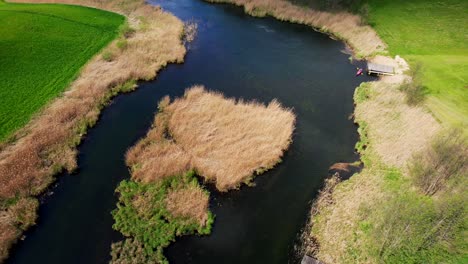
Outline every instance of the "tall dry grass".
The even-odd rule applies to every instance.
[[[355,111],[356,121],[367,124],[367,130],[369,139],[372,143],[372,148],[386,165],[394,166],[402,169],[406,169],[406,164],[412,156],[426,148],[430,143],[433,137],[437,134],[441,127],[439,123],[424,108],[417,106],[411,106],[406,103],[406,97],[404,93],[398,90],[399,85],[389,84],[382,82],[370,83],[370,97],[366,100],[356,105]]]
[[[180,217],[194,219],[201,225],[199,226],[205,226],[206,222],[208,218],[208,213],[209,197],[199,186],[193,185],[187,186],[189,187],[172,190],[169,191],[165,200],[165,205],[168,211],[175,217]]]
[[[290,2],[282,0],[207,0],[205,1],[216,3],[230,3],[244,7],[245,12],[255,16],[264,16],[268,15],[283,21],[307,25],[317,29],[325,33],[331,34],[348,43],[356,53],[358,57],[368,57],[380,52],[384,52],[386,48],[386,44],[382,41],[374,30],[369,26],[363,24],[360,17],[344,11],[335,13],[323,11],[314,10],[306,7],[298,6]]]
[[[222,191],[238,187],[242,182],[248,182],[253,176],[271,168],[279,162],[284,152],[290,145],[295,122],[295,116],[291,110],[285,108],[275,100],[266,105],[255,102],[246,102],[239,100],[225,98],[219,93],[207,91],[202,86],[197,86],[185,91],[185,96],[170,103],[167,97],[160,105],[160,111],[156,116],[153,128],[148,132],[147,137],[142,140],[127,153],[127,164],[132,167],[132,177],[143,182],[149,182],[185,171],[189,169],[195,169],[197,173],[209,181],[215,182],[218,189]]]
[[[148,6],[141,0],[104,0],[100,1],[86,0],[30,0],[24,2],[45,3],[63,3],[90,6],[125,14],[134,32],[125,36],[126,45],[125,49],[119,48],[115,42],[105,49],[113,54],[112,61],[106,61],[99,55],[94,58],[84,67],[79,76],[62,96],[54,100],[25,127],[18,132],[7,142],[0,145],[0,215],[14,215],[8,220],[4,217],[0,218],[0,261],[6,258],[8,250],[22,232],[21,224],[12,210],[16,200],[38,195],[53,181],[53,176],[64,169],[70,171],[76,169],[76,148],[87,129],[97,121],[100,111],[116,93],[127,90],[134,86],[129,86],[129,81],[140,79],[148,80],[154,78],[157,72],[169,62],[182,62],[186,51],[181,42],[183,31],[183,23],[169,13],[163,12],[160,8]],[[30,207],[33,213],[35,216],[35,208]]]

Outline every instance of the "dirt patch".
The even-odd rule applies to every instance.
[[[180,98],[169,104],[167,97],[160,105],[160,110],[155,119],[154,128],[149,131],[147,136],[127,153],[127,163],[132,169],[132,177],[137,180],[148,182],[176,174],[191,168],[196,170],[198,174],[210,181],[214,181],[218,189],[224,191],[238,187],[241,183],[249,181],[255,174],[259,174],[271,168],[280,161],[283,153],[290,145],[295,122],[295,116],[291,110],[285,108],[275,100],[266,105],[258,103],[225,98],[219,93],[206,91],[203,87],[199,86],[186,90],[184,97]]]

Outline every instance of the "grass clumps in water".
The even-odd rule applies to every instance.
[[[121,182],[116,191],[119,195],[119,201],[116,208],[112,213],[115,223],[112,227],[128,237],[125,241],[117,243],[113,246],[111,263],[135,263],[133,258],[139,258],[145,263],[164,263],[163,249],[178,236],[196,233],[203,235],[209,234],[214,217],[208,210],[208,201],[209,195],[207,191],[203,190],[194,176],[194,172],[190,171],[182,175],[172,176],[159,181],[148,183],[143,183],[127,180]],[[178,204],[178,208],[174,209],[174,196],[177,196],[175,200]]]

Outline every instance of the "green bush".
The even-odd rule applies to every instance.
[[[128,41],[124,38],[120,39],[119,39],[116,44],[116,45],[120,50],[124,50],[126,49],[128,45]]]
[[[354,95],[354,102],[357,104],[365,101],[370,98],[371,94],[371,83],[367,82],[363,83],[361,83],[360,86],[356,88]]]
[[[426,89],[422,82],[422,72],[421,68],[422,68],[421,64],[417,64],[412,67],[409,73],[412,80],[406,82],[400,86],[400,90],[404,92],[406,96],[406,101],[408,105],[417,105],[423,102],[425,98],[425,93]]]
[[[467,245],[463,238],[464,232],[467,228],[466,221],[466,207],[462,196],[447,196],[440,200],[435,201],[429,197],[412,192],[407,191],[399,194],[389,199],[372,212],[371,228],[369,232],[370,236],[369,250],[374,257],[385,263],[455,263],[463,258],[463,252],[467,249]]]
[[[209,211],[207,223],[203,227],[195,219],[176,217],[172,216],[165,207],[165,200],[166,196],[171,189],[180,188],[184,186],[193,185],[199,186],[197,179],[194,176],[194,172],[191,171],[181,176],[175,176],[167,178],[158,182],[145,184],[129,180],[122,181],[116,190],[119,195],[119,201],[116,208],[112,213],[115,222],[113,228],[121,233],[125,236],[133,239],[137,242],[128,241],[114,246],[120,253],[114,253],[115,256],[128,256],[129,248],[140,247],[144,252],[144,258],[152,258],[159,262],[166,262],[162,252],[163,248],[167,246],[178,236],[196,233],[203,235],[211,233],[211,227],[214,220],[214,216]]]
[[[128,22],[126,22],[119,27],[119,32],[122,37],[127,38],[131,37],[136,31],[135,29],[130,26]]]
[[[114,57],[114,54],[111,52],[107,50],[108,51],[104,51],[102,54],[103,61],[104,60],[106,61],[109,62],[113,61]]]

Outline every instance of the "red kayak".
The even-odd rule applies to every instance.
[[[358,70],[355,76],[357,77],[358,76],[363,74],[363,69],[358,68]]]

